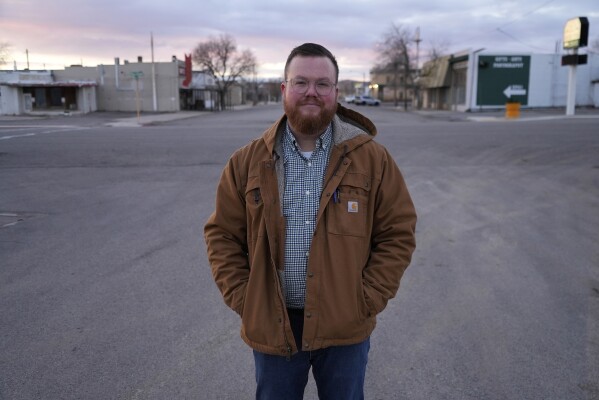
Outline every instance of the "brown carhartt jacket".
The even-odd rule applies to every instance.
[[[409,264],[415,247],[416,213],[405,183],[393,159],[384,147],[372,140],[376,133],[375,124],[360,114],[339,105],[333,123],[334,144],[325,176],[315,232],[308,261],[302,347],[306,350],[359,343],[369,336],[375,327],[376,317],[396,293],[403,273]],[[242,317],[241,336],[248,345],[259,352],[289,356],[297,351],[286,309],[282,276],[284,264],[285,224],[282,208],[284,177],[280,136],[287,122],[285,115],[260,137],[234,153],[224,169],[216,194],[216,209],[205,225],[205,236],[212,273],[226,304]]]

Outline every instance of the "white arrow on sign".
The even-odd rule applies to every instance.
[[[517,96],[526,95],[526,89],[525,89],[520,85],[511,85],[506,88],[503,92],[506,97],[509,98],[512,96]]]

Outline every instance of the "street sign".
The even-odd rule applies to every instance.
[[[518,102],[522,105],[528,105],[528,94],[530,74],[530,56],[522,55],[480,55],[478,59],[477,102],[477,106],[499,106],[505,105],[508,100]]]
[[[132,71],[134,72],[130,72],[130,74],[133,78],[137,80],[142,77],[144,76],[143,71]]]

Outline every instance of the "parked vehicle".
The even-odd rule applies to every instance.
[[[352,95],[347,95],[349,96],[345,96],[344,101],[348,103],[354,103],[356,96]]]
[[[362,95],[363,96],[357,96],[354,100],[354,104],[359,105],[363,105],[378,106],[380,105],[380,101],[370,96],[366,96]]]

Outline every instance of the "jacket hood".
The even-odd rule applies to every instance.
[[[334,144],[346,143],[348,145],[347,150],[349,151],[362,144],[371,140],[377,133],[376,127],[370,119],[355,111],[344,107],[338,103],[336,113],[333,120]],[[270,153],[272,154],[276,147],[276,139],[279,133],[284,129],[287,117],[284,114],[280,119],[264,132],[263,138]]]
[[[373,137],[376,136],[377,132],[376,128],[373,122],[369,119],[363,115],[358,112],[344,107],[338,103],[336,115],[341,121],[351,125],[360,130],[362,134],[363,132]]]

